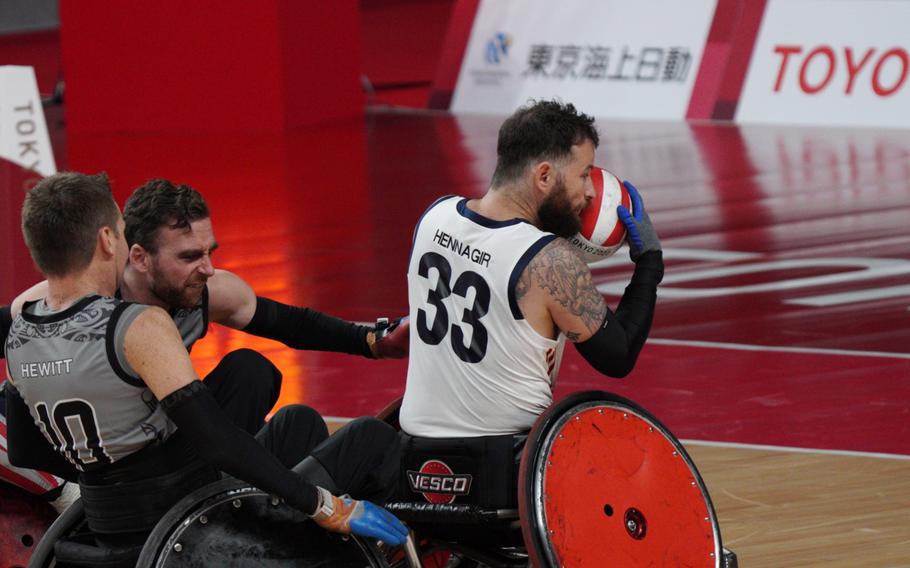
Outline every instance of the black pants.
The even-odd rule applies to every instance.
[[[277,457],[286,467],[291,468],[310,454],[313,449],[328,439],[328,429],[323,419],[316,410],[304,405],[294,404],[282,407],[255,435],[256,440]]]
[[[365,499],[381,503],[385,501],[394,487],[398,472],[400,458],[397,433],[390,425],[371,417],[361,417],[350,422],[329,437],[323,419],[312,409],[303,405],[288,405],[279,410],[256,435],[256,439],[262,444],[286,466],[291,468],[310,456],[316,459],[331,479],[339,493],[346,493],[357,499]]]
[[[265,424],[264,419],[278,399],[282,378],[281,372],[264,356],[250,349],[239,349],[228,354],[202,381],[209,387],[221,407],[234,423],[251,434],[288,467],[292,467],[312,453],[331,477],[340,491],[358,499],[365,499],[383,502],[394,487],[398,471],[399,449],[395,430],[381,421],[367,417],[357,419],[346,425],[329,438],[325,422],[315,410],[303,405],[289,405],[281,409]]]
[[[209,388],[219,405],[236,425],[251,434],[256,434],[264,424],[266,416],[278,400],[282,382],[282,374],[266,357],[255,351],[248,349],[240,349],[228,353],[219,363],[202,381]]]
[[[373,417],[361,417],[348,423],[312,451],[311,455],[318,460],[333,479],[339,492],[350,494],[353,498],[369,500],[379,504],[384,503],[394,490],[399,469],[400,455],[400,448],[397,431],[388,424]]]

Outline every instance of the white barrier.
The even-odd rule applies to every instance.
[[[452,106],[455,113],[508,114],[531,98],[557,98],[573,103],[584,112],[601,117],[660,119],[683,119],[685,115],[717,0],[641,0],[634,2],[619,0],[584,1],[572,0],[557,3],[547,0],[483,0],[480,4],[462,64]]]
[[[46,176],[56,172],[56,165],[50,141],[34,71],[31,67],[17,66],[0,66],[0,157],[25,169]]]
[[[910,127],[910,55],[910,35],[906,32],[910,18],[910,3],[884,0],[843,1],[817,0],[769,0],[755,47],[736,117],[737,122],[752,122],[892,127]]]

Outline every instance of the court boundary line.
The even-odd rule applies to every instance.
[[[646,342],[660,345],[696,347],[766,352],[780,352],[810,354],[867,357],[906,359],[910,360],[910,354],[889,352],[853,350],[826,348],[796,347],[716,342],[696,340],[688,340],[653,338],[649,338]]]
[[[869,452],[850,450],[841,450],[771,445],[716,441],[685,439],[679,439],[683,445],[692,445],[712,447],[730,448],[795,453],[817,454],[839,456],[910,461],[910,455],[876,452]]]

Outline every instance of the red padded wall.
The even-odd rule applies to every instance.
[[[105,0],[60,0],[62,54],[67,84],[67,116],[69,132],[271,130],[363,116],[363,100],[359,81],[360,47],[356,0],[256,0],[224,0],[212,1],[152,0],[141,2],[109,2]]]

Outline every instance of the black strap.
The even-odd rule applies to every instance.
[[[5,358],[5,347],[7,336],[12,324],[11,306],[2,306],[0,309],[0,359]]]
[[[90,485],[80,481],[80,490],[89,527],[93,532],[105,534],[127,533],[151,530],[162,516],[176,503],[194,490],[219,479],[218,471],[210,465],[200,460],[195,460],[172,472],[162,475],[130,482],[100,485]]]
[[[441,474],[445,477],[461,478],[461,490],[453,491],[456,504],[477,505],[490,508],[514,508],[517,504],[515,491],[521,450],[527,437],[526,433],[473,437],[441,438],[415,437],[402,432],[399,435],[401,451],[401,468],[397,500],[420,501],[425,500],[421,493],[434,493],[434,491],[421,489],[421,479],[434,474],[422,471],[427,461],[434,460],[443,463],[452,472]]]

